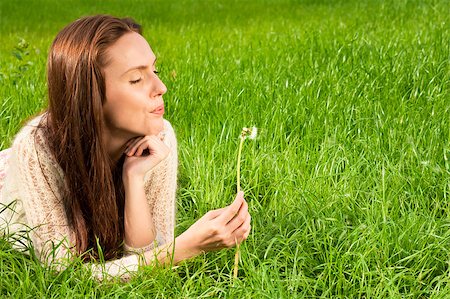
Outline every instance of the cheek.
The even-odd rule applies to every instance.
[[[107,101],[103,106],[103,111],[105,122],[110,125],[116,126],[118,122],[119,124],[120,122],[120,107],[118,107],[107,100]]]
[[[145,101],[140,93],[133,89],[121,86],[118,84],[117,86],[111,87],[106,91],[106,101],[103,107],[104,118],[107,125],[113,129],[122,129],[130,131],[139,131],[145,128],[153,127],[155,124],[154,120],[151,118]]]
[[[112,87],[107,86],[106,97],[106,101],[103,107],[104,116],[107,121],[112,124],[115,124],[121,120],[124,116],[125,109],[127,105],[122,93],[120,89]]]

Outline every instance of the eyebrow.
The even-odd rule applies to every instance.
[[[133,70],[142,70],[147,68],[149,66],[147,65],[137,65],[139,66],[134,66],[125,71],[123,74],[124,75],[129,72]],[[152,64],[153,67],[156,64],[157,58],[156,56],[155,59]]]

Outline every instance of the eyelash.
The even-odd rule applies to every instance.
[[[139,79],[131,81],[130,82],[129,80],[130,84],[134,85],[132,84],[136,84],[140,82],[141,80],[141,78],[139,78]]]
[[[136,80],[129,81],[131,85],[139,83],[142,79],[143,78],[140,78]],[[160,73],[157,71],[152,72],[157,75],[158,74]]]

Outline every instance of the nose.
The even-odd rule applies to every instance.
[[[155,73],[155,77],[153,86],[151,94],[152,97],[159,97],[163,95],[167,92],[167,88],[164,83],[160,80],[158,76]]]

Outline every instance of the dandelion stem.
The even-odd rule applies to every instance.
[[[238,153],[237,164],[237,192],[241,191],[240,190],[240,169],[241,155],[243,144],[245,139],[246,138],[241,136],[240,141]]]
[[[240,137],[240,142],[238,151],[237,166],[237,192],[241,191],[240,190],[240,169],[241,155],[243,144],[245,139],[244,135]],[[236,248],[234,264],[233,278],[236,279],[238,274],[238,267],[239,261],[240,247],[236,240]]]
[[[238,273],[239,258],[240,254],[240,245],[236,243],[237,244],[236,249],[235,255],[234,266],[233,278],[236,279],[237,279]]]

